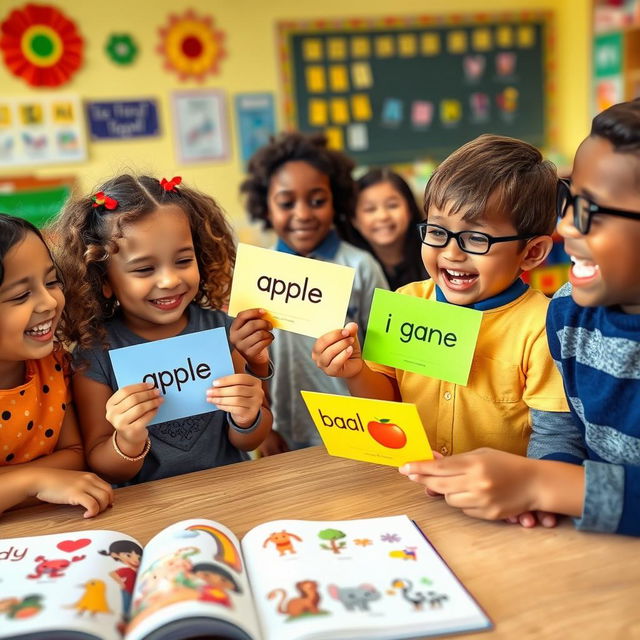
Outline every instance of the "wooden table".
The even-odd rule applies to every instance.
[[[619,639],[640,638],[640,541],[632,538],[576,532],[567,520],[554,530],[538,528],[526,530],[516,526],[472,519],[447,506],[442,499],[425,497],[420,488],[391,468],[330,457],[321,446],[313,448],[117,490],[115,506],[94,519],[84,520],[78,507],[43,505],[9,512],[0,518],[0,538],[102,528],[123,531],[146,543],[160,528],[185,518],[210,518],[222,522],[240,536],[257,523],[273,519],[286,518],[329,520],[405,514],[417,521],[437,549],[494,621],[496,630],[473,638],[486,637],[523,640],[544,638]]]

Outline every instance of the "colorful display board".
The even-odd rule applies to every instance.
[[[305,131],[325,131],[333,148],[344,149],[361,164],[410,162],[424,156],[441,157],[475,136],[487,132],[522,138],[538,146],[552,145],[555,133],[552,129],[551,33],[550,13],[528,12],[519,14],[398,17],[382,19],[329,20],[279,23],[280,48],[285,92],[285,115],[290,126]]]

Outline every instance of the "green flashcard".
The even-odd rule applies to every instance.
[[[363,350],[363,359],[462,385],[467,384],[482,317],[481,311],[398,293],[375,289]]]

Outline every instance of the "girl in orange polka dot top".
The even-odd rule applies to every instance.
[[[64,295],[50,254],[38,230],[30,222],[0,213],[0,473],[3,490],[0,494],[0,512],[33,498],[52,503],[80,505],[85,508],[85,517],[94,516],[112,503],[112,487],[92,473],[84,472],[85,464],[82,445],[69,393],[66,355],[62,348],[54,343],[54,337],[64,306]]]

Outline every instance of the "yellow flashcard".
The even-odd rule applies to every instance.
[[[52,105],[53,122],[60,124],[66,124],[74,122],[74,105],[69,102],[59,102]]]
[[[340,37],[328,38],[328,58],[332,60],[342,60],[346,59],[347,55],[347,43],[346,38]]]
[[[258,308],[265,309],[272,324],[276,328],[317,338],[331,330],[343,328],[353,283],[355,270],[349,267],[240,243],[238,247],[228,313],[233,317],[245,309]]]
[[[331,119],[333,123],[341,125],[349,123],[349,110],[346,98],[333,98],[331,101]]]
[[[369,96],[366,94],[356,94],[351,97],[352,107],[353,119],[359,121],[367,121],[371,119],[372,115],[372,110]]]
[[[313,65],[306,67],[306,78],[308,91],[312,93],[322,93],[326,91],[326,80],[324,67],[317,65]]]
[[[403,34],[398,37],[398,47],[399,55],[403,57],[414,57],[417,52],[417,40],[415,34]]]
[[[535,41],[535,32],[533,27],[529,25],[519,26],[517,34],[519,47],[524,48],[530,48],[534,45]]]
[[[366,58],[370,57],[371,53],[370,41],[369,38],[362,36],[356,36],[351,38],[351,58]]]
[[[451,31],[448,35],[448,41],[447,39],[449,53],[458,54],[465,53],[467,49],[467,35],[465,31],[459,30]]]
[[[433,459],[433,454],[415,404],[336,395],[306,391],[300,391],[313,421],[330,455],[368,462],[398,467],[408,462]]]
[[[473,31],[472,36],[472,46],[474,50],[479,51],[487,51],[491,50],[492,46],[492,36],[491,31],[487,28],[478,28]]]
[[[349,90],[349,82],[347,68],[345,65],[332,65],[329,70],[329,74],[331,91],[336,92],[343,92]]]
[[[317,38],[308,38],[303,41],[303,57],[305,61],[319,61],[323,59],[323,44],[321,40]]]
[[[421,39],[421,50],[423,55],[428,56],[432,56],[437,55],[440,51],[440,36],[436,33],[428,33],[430,32],[422,34]]]
[[[354,62],[351,66],[352,81],[354,88],[361,89],[366,89],[371,87],[373,83],[371,68],[369,62]]]
[[[326,99],[309,99],[309,122],[312,126],[321,127],[326,126],[328,119],[328,112]]]
[[[34,103],[20,105],[21,120],[23,125],[38,125],[44,123],[44,112],[41,104]]]
[[[511,26],[505,25],[498,27],[496,34],[496,42],[498,47],[505,48],[509,48],[513,46],[513,30]]]
[[[392,36],[378,36],[375,40],[375,48],[377,57],[381,58],[385,58],[390,57],[394,55],[394,40]]]
[[[344,149],[344,137],[343,130],[339,127],[327,127],[324,132],[327,138],[329,148],[340,151]]]

